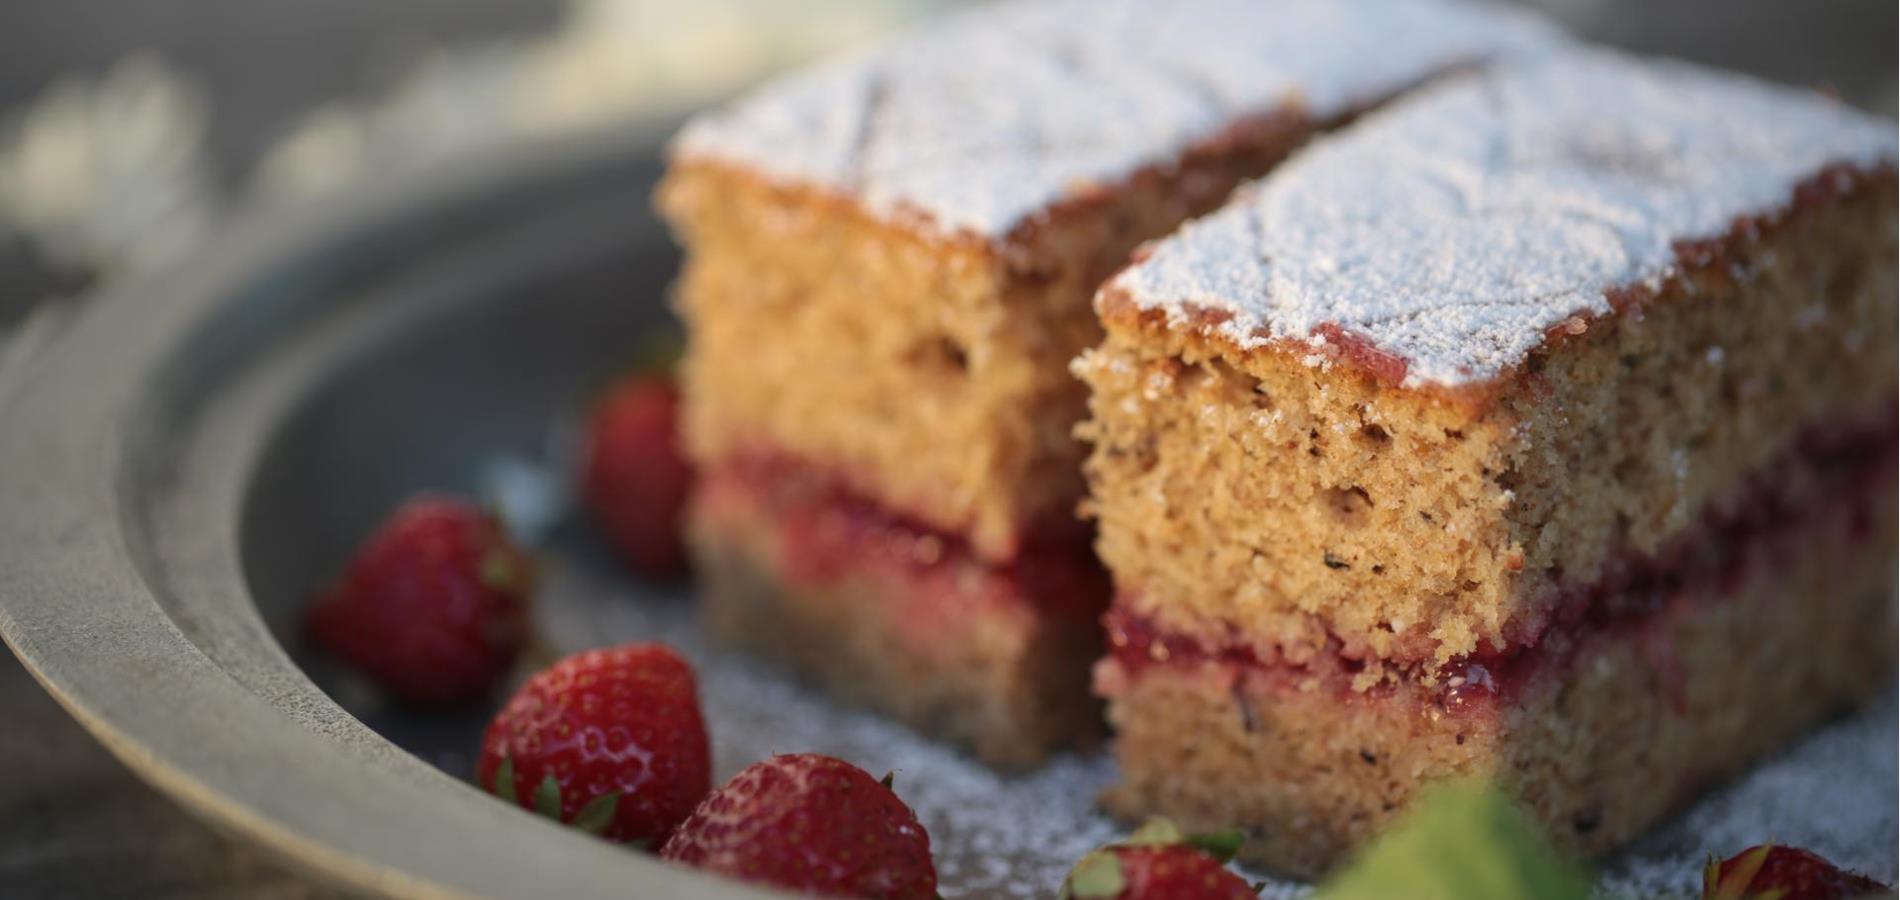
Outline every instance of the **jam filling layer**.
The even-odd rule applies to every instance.
[[[778,577],[798,586],[826,586],[848,579],[874,578],[910,601],[935,597],[946,603],[993,602],[1025,605],[1045,615],[1091,624],[1108,604],[1111,591],[1108,575],[1093,555],[1091,530],[1074,520],[1051,520],[1031,528],[1014,559],[998,564],[979,559],[964,537],[922,524],[850,490],[823,468],[779,455],[754,455],[725,461],[702,474],[695,501],[702,517],[717,517],[723,509],[742,509],[750,520],[767,520],[780,550]]]
[[[1660,553],[1621,553],[1593,582],[1564,586],[1548,616],[1515,631],[1507,647],[1489,647],[1431,671],[1406,673],[1355,691],[1368,663],[1337,652],[1313,664],[1266,657],[1243,641],[1214,646],[1203,639],[1166,630],[1119,599],[1103,617],[1111,656],[1131,677],[1152,666],[1220,663],[1238,667],[1278,685],[1330,688],[1342,697],[1378,698],[1406,691],[1451,714],[1488,713],[1515,702],[1532,682],[1564,673],[1589,647],[1602,641],[1635,639],[1666,689],[1680,695],[1680,678],[1666,634],[1671,615],[1694,604],[1716,602],[1733,595],[1758,574],[1784,568],[1810,529],[1842,523],[1848,541],[1870,540],[1881,504],[1891,499],[1896,468],[1896,421],[1891,412],[1879,423],[1813,429],[1743,485],[1728,502],[1711,506],[1699,521]]]

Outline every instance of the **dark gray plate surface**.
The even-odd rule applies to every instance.
[[[948,896],[1046,896],[1068,862],[1115,831],[1090,805],[1113,771],[1104,757],[1065,758],[1030,776],[1005,779],[870,715],[835,708],[771,672],[706,646],[693,624],[691,597],[629,580],[561,510],[564,422],[649,330],[667,320],[662,299],[677,260],[648,208],[658,130],[627,130],[472,164],[408,183],[372,185],[327,207],[261,221],[188,266],[96,299],[0,402],[0,633],[63,704],[136,771],[212,821],[357,889],[408,896],[725,897],[759,896],[571,833],[488,798],[465,783],[485,712],[428,717],[397,713],[299,647],[294,623],[303,605],[371,524],[411,490],[434,488],[493,493],[528,521],[551,565],[540,620],[551,652],[645,637],[672,641],[698,663],[721,777],[772,751],[824,750],[897,777],[932,833]],[[1805,844],[1886,878],[1894,876],[1895,712],[1891,698],[1771,762],[1608,864],[1608,883],[1646,893],[1691,891],[1701,855],[1771,838]]]

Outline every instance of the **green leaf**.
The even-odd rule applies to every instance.
[[[1348,868],[1316,890],[1314,900],[1376,900],[1401,896],[1422,900],[1513,900],[1524,896],[1549,900],[1585,900],[1589,887],[1583,875],[1556,855],[1535,824],[1501,791],[1473,781],[1443,786],[1418,798],[1411,810],[1366,849]]]
[[[561,821],[562,802],[560,785],[550,772],[540,783],[536,789],[534,797],[535,811],[541,815],[556,821]]]
[[[889,770],[887,774],[880,779],[879,783],[888,790],[894,790],[894,784],[895,774],[894,770]]]
[[[579,810],[571,824],[576,828],[587,833],[597,835],[601,834],[613,820],[621,793],[616,791],[596,796]]]
[[[1122,846],[1147,846],[1170,845],[1182,843],[1185,837],[1180,829],[1169,819],[1157,817],[1151,818],[1125,839],[1118,843]]]
[[[1089,898],[1112,898],[1120,895],[1127,885],[1119,859],[1113,850],[1095,850],[1081,858],[1064,882],[1060,896],[1066,899],[1085,900]]]
[[[1244,835],[1237,829],[1217,832],[1187,835],[1182,842],[1223,863],[1232,860],[1244,842]]]
[[[504,756],[499,764],[490,790],[493,795],[511,804],[518,803],[519,799],[516,789],[514,769],[511,758]]]

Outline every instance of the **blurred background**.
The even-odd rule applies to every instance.
[[[336,193],[371,171],[386,175],[634,118],[665,120],[804,58],[867,38],[956,0],[322,0],[6,0],[0,7],[0,377],[99,285],[183,260],[235,217]],[[0,771],[29,775],[0,780],[0,894],[7,896],[322,897],[295,874],[206,830],[127,776],[37,689],[8,655],[0,652]],[[1891,118],[1896,107],[1896,3],[1888,0],[1527,0],[1588,38],[1641,51],[1671,55],[1837,92],[1848,101]]]
[[[279,2],[246,0],[8,0],[0,14],[0,332],[51,296],[76,294],[109,273],[178,258],[240,208],[301,200],[340,188],[366,169],[401,169],[630,116],[659,115],[706,102],[799,59],[865,38],[955,0],[446,0]],[[1523,0],[1601,42],[1744,70],[1787,83],[1830,87],[1855,104],[1890,115],[1895,107],[1896,4],[1887,0]]]

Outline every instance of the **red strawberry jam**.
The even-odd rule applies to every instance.
[[[944,604],[967,607],[971,600],[1025,606],[1054,617],[1090,622],[1105,608],[1110,591],[1107,574],[1093,556],[1090,529],[1068,517],[1052,518],[1033,527],[1014,559],[996,564],[978,558],[964,537],[933,528],[857,494],[821,470],[775,455],[759,455],[730,462],[707,473],[695,503],[711,513],[723,504],[769,511],[782,553],[780,575],[793,584],[822,585],[847,577],[871,576],[908,585],[903,592],[916,601],[935,596]]]

